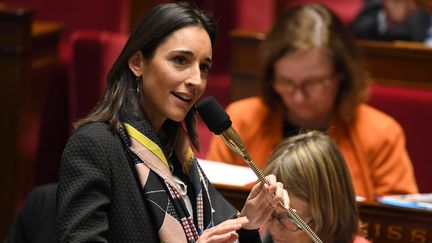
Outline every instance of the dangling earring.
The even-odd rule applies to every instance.
[[[137,96],[139,96],[141,92],[140,85],[140,84],[142,80],[141,76],[137,76],[136,78],[136,82],[137,86],[136,91]]]

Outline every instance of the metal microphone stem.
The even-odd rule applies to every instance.
[[[230,127],[225,131],[220,134],[221,137],[230,149],[242,157],[251,168],[261,182],[269,185],[269,183],[264,176],[262,172],[252,160],[248,154],[244,145],[241,139],[234,129]],[[286,209],[282,201],[277,204],[284,210],[285,210],[294,223],[296,224],[298,228],[302,229],[309,237],[311,239],[316,243],[322,243],[321,239],[317,236],[315,232],[299,217],[292,208]]]

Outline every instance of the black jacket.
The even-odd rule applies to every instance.
[[[69,140],[64,151],[60,167],[58,193],[58,229],[61,242],[83,242],[87,241],[98,242],[160,242],[147,205],[147,201],[143,198],[142,191],[126,152],[117,134],[110,131],[107,125],[99,122],[86,125],[80,128],[76,132]],[[217,205],[226,203],[225,199],[212,186],[208,192],[215,195],[212,199],[212,205],[216,212],[220,211]],[[259,241],[259,236],[257,231],[251,232],[240,232],[241,237],[251,237],[243,242]],[[221,223],[222,218],[217,223]],[[236,210],[231,207],[233,212]]]

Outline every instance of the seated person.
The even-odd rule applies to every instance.
[[[264,163],[275,146],[284,139],[305,130],[314,130],[327,131],[339,147],[344,157],[352,177],[356,195],[362,196],[369,200],[379,195],[414,193],[418,192],[411,161],[408,155],[405,144],[405,136],[401,127],[394,119],[364,103],[367,96],[368,87],[363,68],[360,64],[359,55],[352,38],[338,18],[324,6],[313,4],[292,8],[279,17],[263,43],[263,77],[261,81],[261,96],[249,98],[232,103],[226,108],[234,127],[242,138],[252,158],[260,168],[264,168]],[[220,138],[213,137],[207,155],[207,159],[242,165],[246,165],[244,161],[233,153]]]
[[[57,184],[45,184],[47,185],[36,186],[29,194],[21,210],[15,218],[8,234],[4,240],[5,243],[27,243],[25,242],[41,243],[58,242],[56,238],[56,194]]]
[[[351,29],[355,37],[363,39],[386,40],[384,41],[400,40],[422,42],[432,45],[432,19],[430,14],[431,4],[426,1],[420,0],[416,1],[412,0],[366,0],[363,9],[352,24]],[[416,2],[420,7],[422,8],[416,8]]]
[[[358,236],[359,222],[357,207],[350,176],[342,155],[333,141],[321,132],[313,131],[307,133],[291,137],[279,144],[270,156],[263,174],[274,174],[278,181],[282,182],[289,192],[291,208],[296,209],[297,214],[304,219],[317,234],[323,242],[337,242],[352,243],[369,242],[362,237]],[[308,236],[294,225],[279,208],[276,208],[268,222],[263,237],[263,243],[278,242],[310,242]]]

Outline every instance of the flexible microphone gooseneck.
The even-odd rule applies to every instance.
[[[242,157],[251,168],[262,183],[269,185],[269,183],[261,171],[253,161],[249,155],[242,140],[235,130],[231,127],[232,123],[229,116],[216,100],[214,97],[210,96],[203,100],[197,107],[198,112],[210,131],[221,137],[222,139],[231,150]],[[293,208],[286,209],[282,201],[280,201],[278,205],[286,211],[291,220],[295,223],[298,228],[303,230],[315,243],[323,243],[316,234],[296,213]]]

